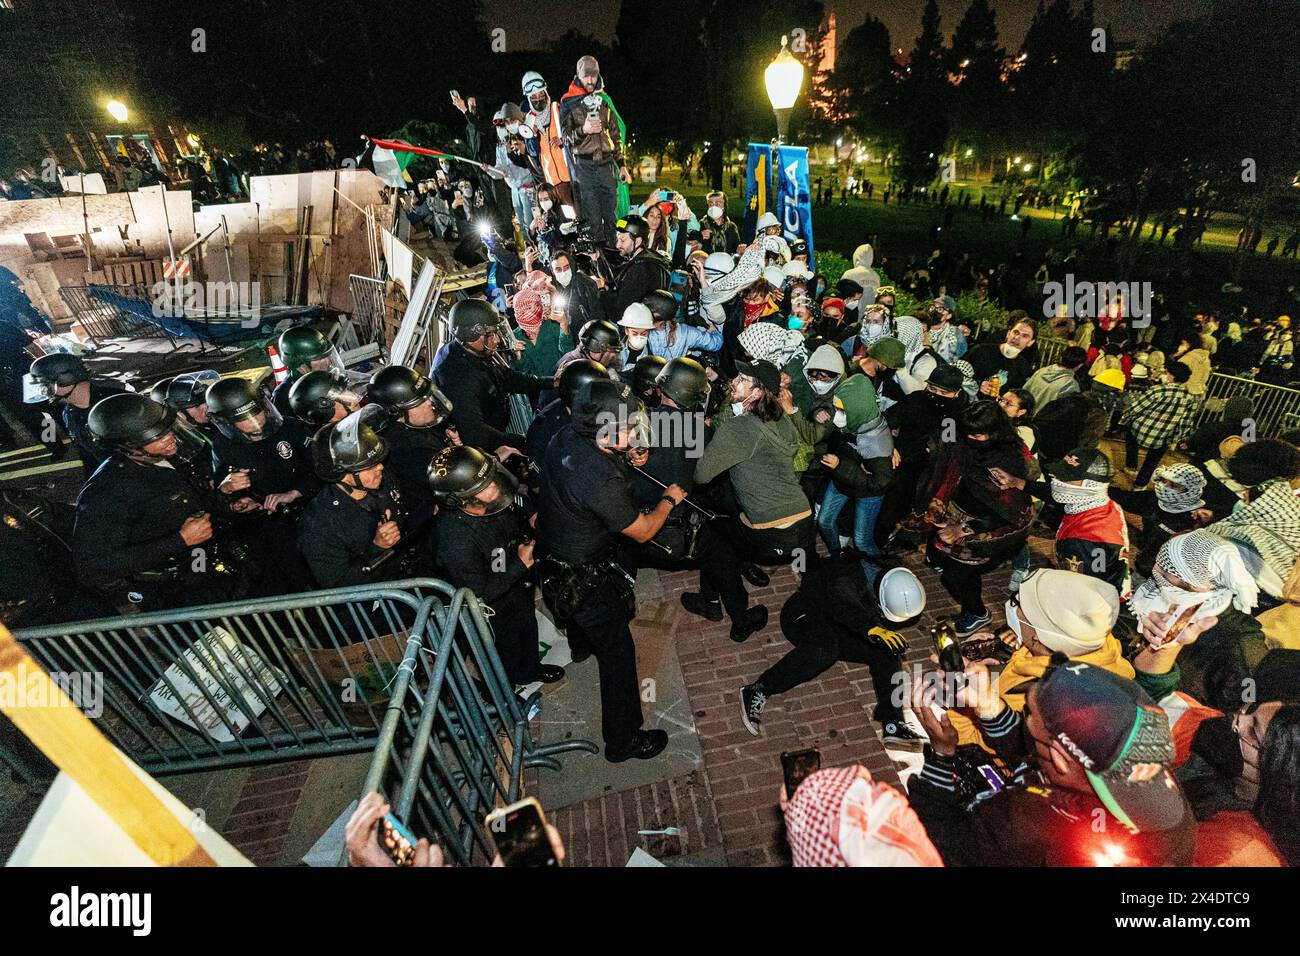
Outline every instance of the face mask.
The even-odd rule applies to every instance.
[[[1002,354],[1008,359],[1014,359],[1023,351],[1018,347],[1005,342],[1000,348]]]
[[[1016,648],[1024,647],[1024,641],[1021,622],[1017,613],[1009,599],[1004,606],[1006,622],[1016,636]]]
[[[824,395],[830,392],[838,382],[829,382],[812,380],[810,384],[815,393],[819,395]]]
[[[567,288],[572,280],[572,271],[570,270],[561,271],[557,270],[554,274],[555,279],[560,286]]]
[[[628,344],[629,350],[638,351],[644,348],[648,340],[648,336],[644,335],[634,335],[630,334],[628,337]]]
[[[924,394],[931,405],[939,409],[947,409],[957,399],[953,399],[928,391]]]
[[[705,214],[712,220],[717,221],[721,219],[723,215],[723,211],[720,207],[714,206],[709,206]]]
[[[1068,514],[1076,514],[1102,506],[1110,500],[1104,483],[1091,480],[1085,481],[1084,485],[1074,485],[1053,477],[1051,481],[1051,493],[1053,500],[1062,505]]]
[[[787,318],[787,326],[788,330],[798,331],[803,329],[805,323],[802,319],[794,315],[792,315]]]
[[[734,416],[741,416],[744,412],[744,402],[737,402],[733,401],[730,405]]]
[[[549,200],[542,200],[538,203],[542,211],[545,212],[549,211],[553,206],[553,201]]]
[[[506,125],[506,130],[508,134],[514,135],[518,134],[520,128],[518,123],[511,123]]]
[[[472,198],[472,189],[467,187],[462,187],[460,190],[461,195],[467,199]]]
[[[847,425],[847,415],[845,411],[841,409],[837,409],[832,420],[834,425],[838,428],[845,428]]]

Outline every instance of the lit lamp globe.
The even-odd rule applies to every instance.
[[[764,75],[766,89],[777,120],[778,130],[778,142],[785,142],[788,134],[788,123],[791,110],[801,90],[804,74],[804,67],[787,49],[788,38],[783,36],[781,49],[766,68]]]
[[[129,115],[126,105],[121,102],[116,100],[112,100],[106,104],[106,108],[109,114],[118,122],[126,122]]]

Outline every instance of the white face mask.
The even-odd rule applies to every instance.
[[[542,200],[538,203],[542,211],[545,212],[549,211],[553,206],[553,200]]]
[[[518,134],[520,127],[518,123],[508,123],[506,126],[506,132],[512,135]]]
[[[845,428],[847,425],[847,417],[846,412],[842,409],[837,409],[834,414],[832,421],[836,428]]]
[[[1022,351],[1020,347],[1012,345],[1008,343],[1005,343],[999,348],[1004,356],[1009,359],[1015,359]]]
[[[562,287],[568,287],[572,279],[572,270],[555,270],[554,276],[558,284]]]
[[[739,416],[744,414],[745,407],[743,402],[732,401],[731,406],[733,415]]]
[[[831,391],[838,382],[829,382],[812,380],[810,384],[815,393],[819,395],[824,395]]]
[[[721,219],[723,215],[723,211],[721,207],[713,206],[709,206],[705,214],[711,219],[716,221]]]
[[[1024,647],[1024,640],[1022,632],[1021,623],[1017,611],[1009,599],[1004,605],[1005,619],[1008,625],[1014,633],[1016,637],[1016,648]]]
[[[648,340],[648,336],[644,334],[628,334],[628,346],[630,350],[638,351],[644,348]]]

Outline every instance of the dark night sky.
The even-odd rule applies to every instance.
[[[507,41],[526,49],[540,45],[536,38],[556,37],[572,26],[606,41],[611,40],[619,11],[619,0],[533,0],[485,0],[487,27],[503,26],[507,31]],[[1144,42],[1158,35],[1173,20],[1195,17],[1207,11],[1211,0],[1094,0],[1098,25],[1110,24],[1118,40]],[[836,8],[842,34],[862,22],[868,12],[881,19],[889,29],[895,46],[910,50],[917,35],[925,0],[822,0],[826,9]],[[999,31],[1004,47],[1016,50],[1033,16],[1038,0],[991,0],[998,16]],[[943,31],[950,37],[970,0],[939,0]],[[513,40],[520,35],[528,40]]]

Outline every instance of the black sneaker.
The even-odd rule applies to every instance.
[[[898,750],[918,752],[924,747],[926,739],[914,731],[901,720],[889,720],[882,723],[883,741],[887,747]]]
[[[977,616],[969,615],[963,612],[953,621],[953,628],[956,637],[963,638],[989,627],[992,622],[991,616],[987,613]]]
[[[730,635],[732,642],[743,643],[754,633],[761,630],[766,626],[768,619],[768,612],[766,607],[761,605],[749,608],[741,618],[733,620]]]
[[[667,732],[657,729],[648,731],[639,729],[625,746],[615,749],[607,745],[604,756],[608,762],[617,763],[632,759],[650,759],[661,753],[666,747],[669,740]]]
[[[751,735],[757,736],[760,734],[761,717],[766,701],[766,695],[758,683],[742,686],[740,693],[742,722]]]
[[[723,620],[723,610],[720,598],[709,600],[705,599],[702,594],[695,592],[687,592],[682,594],[680,600],[683,607],[690,613],[714,622]]]
[[[745,580],[757,587],[767,587],[770,583],[770,577],[764,570],[755,564],[751,563],[746,563],[741,566],[741,573]]]
[[[555,684],[565,679],[565,672],[563,668],[559,666],[542,664],[538,671],[537,680],[544,684]]]

